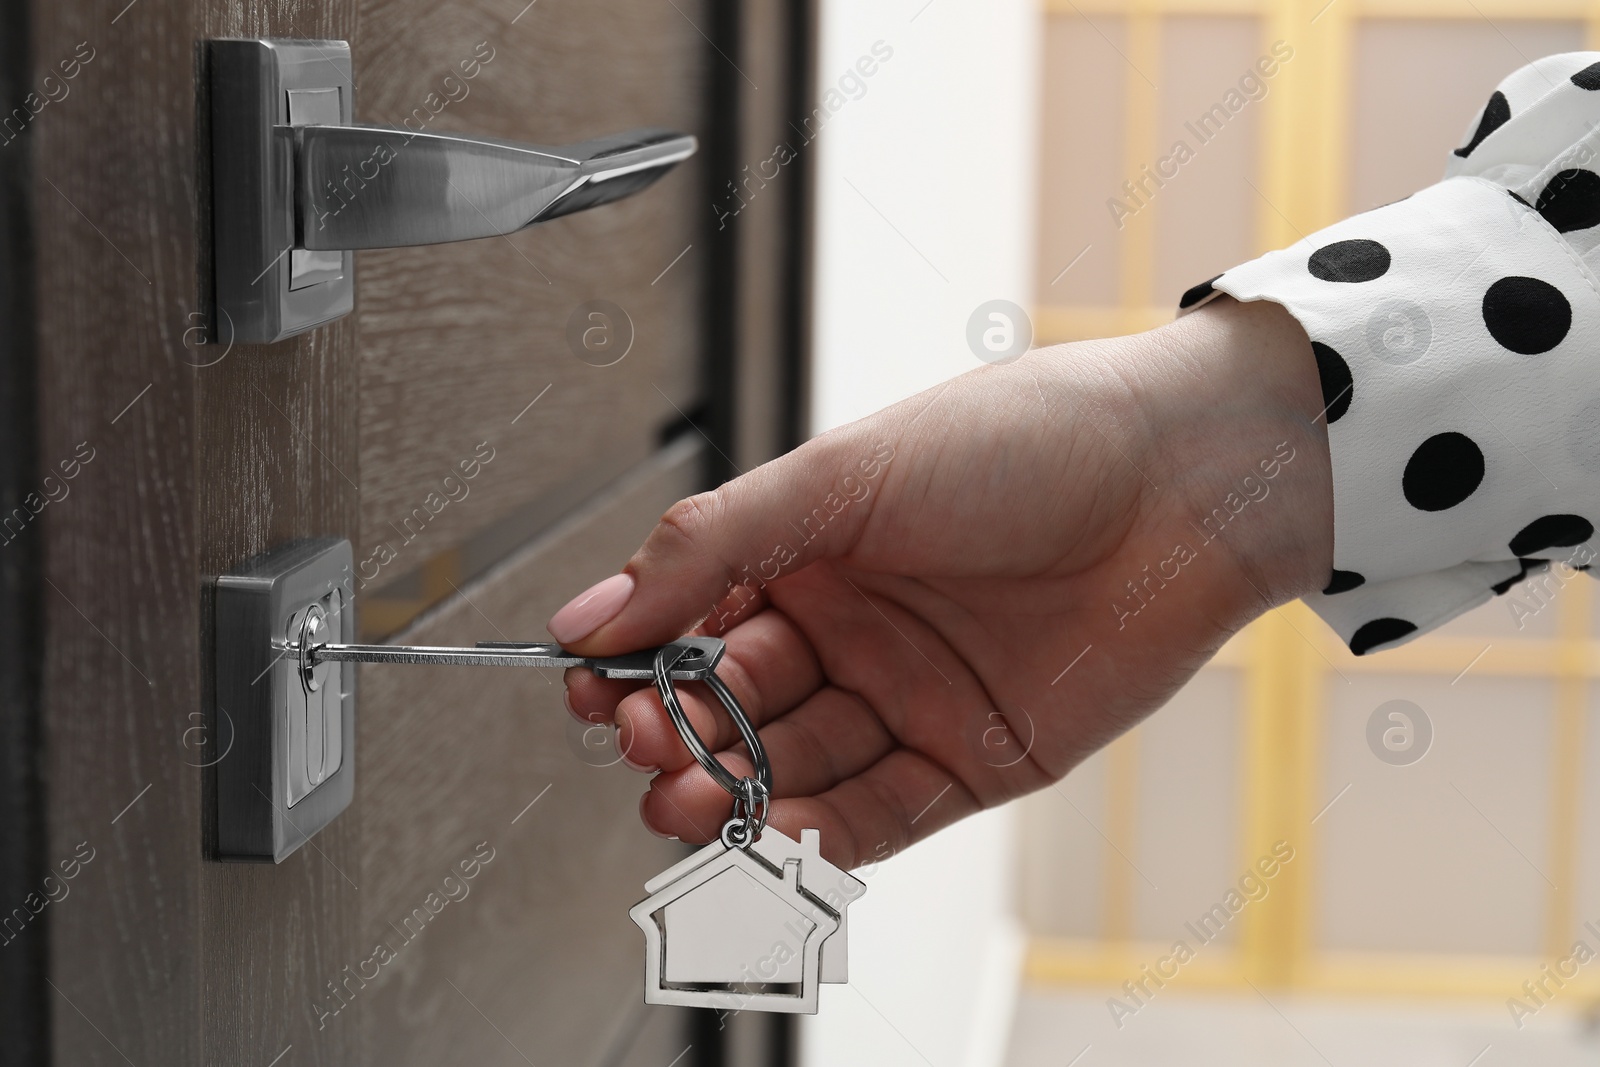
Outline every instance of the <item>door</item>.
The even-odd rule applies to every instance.
[[[101,5],[17,2],[0,8],[0,82],[18,106],[0,119],[0,296],[7,314],[0,388],[0,693],[0,1028],[7,1062],[77,1064],[684,1064],[717,1062],[740,1026],[747,1064],[782,1052],[783,1033],[642,1004],[642,942],[626,915],[646,879],[684,851],[648,835],[634,814],[642,784],[564,713],[556,672],[368,666],[358,675],[354,801],[281,865],[216,861],[213,768],[228,755],[232,725],[216,706],[210,654],[214,578],[246,559],[299,537],[345,537],[354,544],[362,639],[447,644],[541,637],[544,620],[570,595],[618,568],[670,503],[792,445],[799,417],[806,160],[751,185],[744,162],[767,159],[807,96],[812,18],[806,4],[741,6],[721,0],[337,0],[147,0]],[[696,133],[702,151],[641,195],[500,238],[357,254],[355,313],[277,345],[231,344],[212,313],[205,40],[228,35],[350,41],[357,119],[559,145],[644,125]],[[609,348],[568,343],[595,301],[604,301]]]

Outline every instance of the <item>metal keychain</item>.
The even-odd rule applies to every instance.
[[[819,984],[847,982],[846,908],[866,891],[863,882],[821,857],[819,830],[802,829],[799,842],[766,825],[773,791],[771,766],[759,735],[734,694],[714,671],[726,649],[720,638],[689,637],[616,657],[586,657],[551,643],[481,642],[471,647],[341,644],[321,640],[329,627],[322,607],[308,608],[296,639],[283,647],[282,654],[294,656],[308,692],[321,687],[315,668],[324,661],[482,666],[587,667],[603,678],[653,681],[670,720],[695,759],[733,799],[732,812],[716,840],[646,883],[647,897],[628,913],[647,937],[645,997],[647,1003],[815,1014]],[[701,681],[718,697],[750,752],[754,774],[737,778],[717,760],[688,720],[674,682]]]
[[[772,771],[762,741],[731,690],[712,670],[700,678],[723,704],[750,753],[754,775],[739,778],[717,761],[689,721],[676,692],[670,648],[655,652],[652,677],[664,708],[687,748],[713,780],[733,797],[733,811],[716,840],[645,884],[648,896],[629,912],[646,937],[645,1000],[650,1003],[706,1007],[727,1011],[756,1010],[815,1014],[819,983],[847,982],[846,908],[866,890],[863,882],[821,858],[819,830],[803,829],[799,842],[765,825],[772,796]]]

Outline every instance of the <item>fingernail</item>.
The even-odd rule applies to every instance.
[[[580,640],[617,616],[627,603],[635,587],[635,580],[630,574],[622,573],[610,577],[586,590],[563,607],[549,621],[546,628],[559,643],[566,644]]]
[[[655,836],[668,840],[677,840],[676,836],[664,833],[656,829],[651,823],[645,813],[645,807],[650,795],[648,791],[640,797],[639,814],[641,821],[647,830]]]
[[[570,699],[570,694],[567,690],[563,689],[562,697],[564,706],[566,710],[575,720],[586,725],[597,725],[586,719],[577,712]]]

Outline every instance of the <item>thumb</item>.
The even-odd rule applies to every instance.
[[[895,448],[884,440],[874,440],[867,425],[856,423],[813,439],[792,452],[708,492],[682,500],[669,509],[623,570],[574,598],[551,618],[547,629],[562,645],[587,655],[615,655],[676,639],[702,621],[737,585],[758,593],[767,583],[821,558],[846,554],[864,524]]]

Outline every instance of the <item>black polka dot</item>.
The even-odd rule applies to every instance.
[[[1554,547],[1570,547],[1582,544],[1594,536],[1594,524],[1579,516],[1566,514],[1545,515],[1526,526],[1509,542],[1510,552],[1519,557],[1530,556]]]
[[[1538,196],[1536,208],[1545,219],[1560,232],[1568,232],[1590,228],[1600,223],[1600,175],[1588,169],[1574,168],[1561,171],[1548,182]]]
[[[1214,292],[1214,284],[1221,276],[1220,274],[1186,290],[1181,297],[1178,305],[1180,310],[1188,309],[1200,303]]]
[[[1506,579],[1491,586],[1492,591],[1498,596],[1506,593],[1530,574],[1545,570],[1548,566],[1548,562],[1528,559],[1518,559],[1519,569],[1518,573]]]
[[[1346,592],[1359,587],[1365,583],[1364,576],[1356,572],[1342,570],[1335,568],[1332,572],[1332,577],[1329,583],[1322,591],[1324,595],[1334,595]]]
[[[1378,241],[1367,239],[1352,239],[1333,243],[1313,252],[1309,259],[1308,268],[1313,276],[1323,281],[1356,283],[1373,280],[1384,275],[1391,265],[1391,256],[1388,249]]]
[[[1513,190],[1507,190],[1512,199],[1526,207],[1532,208],[1533,206],[1523,197]]]
[[[1397,640],[1416,631],[1417,627],[1414,623],[1401,619],[1390,617],[1384,617],[1365,623],[1354,633],[1349,642],[1350,650],[1356,655],[1363,655],[1374,648]]]
[[[1325,410],[1326,420],[1330,424],[1336,421],[1348,411],[1352,400],[1353,378],[1347,363],[1336,350],[1325,344],[1313,341],[1312,349],[1317,364]]]
[[[1495,340],[1509,350],[1522,354],[1538,354],[1551,350],[1563,340],[1570,329],[1572,316],[1571,304],[1558,288],[1544,281],[1530,277],[1512,276],[1497,280],[1485,293],[1482,303],[1482,313],[1486,327]]]
[[[1572,75],[1570,80],[1580,88],[1590,91],[1600,90],[1600,63],[1595,63]]]
[[[1509,102],[1502,92],[1494,91],[1486,105],[1476,131],[1467,145],[1453,150],[1458,157],[1467,158],[1487,137],[1511,118]]]
[[[1481,450],[1469,437],[1457,432],[1446,432],[1431,436],[1418,447],[1406,464],[1402,480],[1403,493],[1407,501],[1416,509],[1432,512],[1447,510],[1468,499],[1482,482],[1485,471],[1485,461]]]

